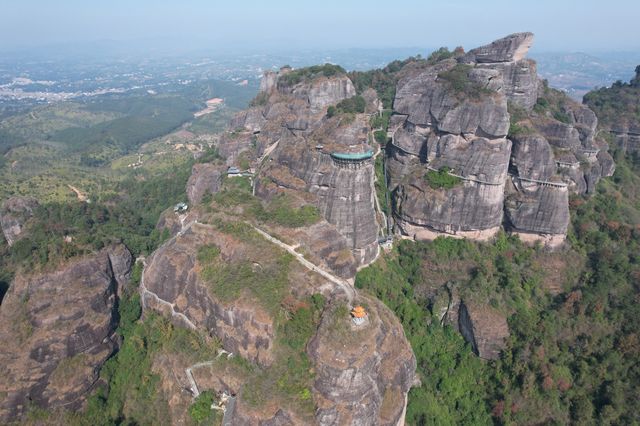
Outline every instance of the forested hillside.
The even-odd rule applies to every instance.
[[[373,293],[394,310],[402,322],[416,354],[422,385],[410,393],[407,420],[409,424],[637,424],[640,407],[636,385],[640,379],[640,215],[640,162],[617,149],[615,175],[600,182],[594,196],[574,196],[570,201],[572,222],[569,231],[567,247],[551,254],[540,247],[527,247],[515,238],[502,234],[491,245],[441,237],[432,243],[402,241],[390,257],[359,273],[355,285]],[[456,294],[464,299],[482,301],[508,317],[510,336],[498,360],[487,362],[478,360],[452,325],[441,325],[442,294]],[[587,102],[608,123],[611,112],[617,110],[616,99],[623,99],[625,105],[637,103],[639,98],[633,83],[596,91],[586,97]],[[625,115],[636,114],[623,108]]]

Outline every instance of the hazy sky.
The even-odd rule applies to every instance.
[[[178,43],[188,47],[243,47],[257,50],[278,47],[292,48],[407,47],[428,47],[464,45],[468,49],[516,31],[533,31],[536,35],[535,50],[640,50],[640,1],[636,0],[455,0],[451,1],[411,0],[321,0],[317,1],[289,0],[181,0],[0,0],[0,48],[7,49],[65,43],[82,43],[108,40],[133,43]]]

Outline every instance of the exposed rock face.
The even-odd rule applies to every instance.
[[[534,35],[528,31],[521,33],[516,33],[495,41],[485,46],[470,50],[463,58],[464,62],[474,63],[490,63],[513,62],[517,62],[525,57],[533,42]]]
[[[628,126],[624,125],[622,126],[617,126],[613,129],[611,131],[616,138],[616,144],[621,148],[623,152],[628,153],[636,153],[640,152],[640,127]]]
[[[352,277],[356,267],[371,261],[377,254],[377,237],[378,227],[375,216],[373,182],[374,177],[373,160],[365,159],[349,167],[334,160],[331,153],[363,153],[372,149],[368,144],[370,128],[368,115],[359,114],[351,121],[339,116],[329,119],[325,116],[327,107],[355,95],[355,87],[346,75],[322,76],[305,80],[292,86],[283,83],[281,77],[291,71],[283,68],[278,74],[267,74],[262,85],[263,90],[258,96],[262,104],[239,115],[231,124],[234,129],[244,129],[244,133],[234,133],[235,143],[229,138],[224,140],[221,152],[229,158],[234,158],[238,151],[252,152],[257,157],[269,154],[269,160],[259,169],[255,194],[264,199],[269,199],[283,192],[299,200],[316,205],[324,218],[323,226],[327,227],[326,232],[338,231],[339,237],[352,252],[355,265],[347,269],[333,270],[343,275],[350,272]],[[369,98],[369,103],[373,109],[377,100]],[[248,138],[253,138],[253,143],[246,142]],[[339,257],[335,251],[330,257]]]
[[[461,303],[458,320],[458,326],[461,333],[472,346],[475,353],[482,358],[487,359],[497,359],[501,350],[504,346],[504,340],[509,334],[507,322],[505,317],[491,308],[468,303]]]
[[[352,251],[358,265],[368,263],[376,256],[378,248],[376,239],[378,226],[375,219],[373,182],[374,178],[373,162],[369,160],[360,161],[352,167],[344,166],[336,162],[329,152],[317,150],[302,138],[287,137],[281,139],[272,156],[273,162],[268,164],[262,171],[263,176],[268,177],[270,182],[258,185],[257,194],[266,197],[274,195],[278,190],[283,188],[313,195],[323,217],[346,239],[348,248]],[[340,150],[348,144],[361,152],[371,149],[366,145],[367,129],[366,116],[360,115],[349,125],[326,129],[331,125],[337,123],[328,123],[310,136],[316,140],[327,140],[326,150]]]
[[[388,308],[378,301],[366,297],[358,302],[368,304],[369,324],[358,329],[353,328],[349,314],[334,315],[338,306],[346,304],[341,293],[334,293],[326,279],[305,269],[293,260],[289,275],[290,293],[296,297],[307,297],[312,294],[323,293],[329,300],[329,307],[323,311],[320,326],[306,348],[317,379],[312,390],[314,401],[318,401],[316,424],[395,425],[403,418],[407,391],[414,381],[416,362],[401,326]],[[224,302],[214,295],[202,277],[202,269],[197,260],[199,247],[215,244],[220,250],[220,255],[225,262],[233,262],[238,259],[248,260],[259,268],[269,268],[268,257],[280,250],[265,240],[248,242],[221,232],[208,225],[194,223],[172,238],[147,259],[141,287],[144,312],[154,310],[172,318],[176,324],[205,331],[221,340],[225,349],[266,368],[270,367],[278,355],[275,351],[278,330],[272,313],[264,309],[247,293],[234,300]],[[251,425],[285,425],[306,423],[295,410],[270,403],[257,408],[243,401],[242,380],[231,373],[203,369],[198,370],[197,382],[206,388],[223,389],[239,394],[230,412],[234,424]],[[165,370],[163,374],[163,390],[174,402],[171,406],[176,416],[184,416],[184,400],[176,392],[187,384],[177,373],[175,378]],[[167,368],[174,372],[181,371],[175,359],[157,359],[158,369]],[[349,345],[339,344],[347,338]],[[353,346],[354,335],[359,344]]]
[[[211,335],[219,338],[227,350],[236,353],[249,360],[265,365],[271,363],[274,332],[273,319],[262,309],[249,299],[240,299],[232,303],[224,303],[211,296],[206,284],[199,275],[196,260],[198,248],[205,245],[214,244],[222,249],[222,256],[230,258],[245,255],[243,247],[232,238],[203,225],[194,224],[184,233],[173,238],[156,251],[146,261],[141,294],[144,310],[153,309],[171,317],[178,324],[191,328],[205,330]]]
[[[214,194],[219,191],[225,169],[223,167],[211,164],[195,164],[192,169],[192,173],[187,183],[187,190],[186,190],[189,201],[192,204],[197,204],[201,202],[204,195],[207,194]]]
[[[395,132],[391,147],[388,151],[387,165],[392,184],[396,223],[401,232],[419,239],[432,239],[440,233],[486,239],[495,234],[502,222],[503,188],[508,166],[511,144],[505,137],[509,127],[506,96],[487,88],[487,94],[479,99],[458,93],[440,76],[457,68],[456,61],[450,60],[434,65],[416,76],[400,80],[394,103],[395,111],[407,117],[403,125]],[[427,180],[429,170],[438,170],[444,167],[464,178],[451,189],[435,189]],[[476,84],[484,79],[500,79],[500,75],[483,72],[469,77]]]
[[[512,231],[526,233],[534,231],[539,234],[551,236],[565,234],[569,221],[568,198],[568,190],[564,188],[558,188],[538,185],[534,183],[529,186],[524,182],[515,180],[509,187],[507,191],[508,195],[505,204],[505,212],[512,227]]]
[[[105,249],[96,254],[76,261],[55,272],[34,276],[17,276],[6,295],[0,310],[0,338],[3,343],[0,353],[0,363],[5,368],[0,376],[0,392],[3,396],[0,406],[0,418],[5,422],[19,418],[31,404],[44,408],[64,407],[68,409],[79,408],[97,380],[100,367],[116,348],[117,304],[119,290],[128,280],[132,262],[132,256],[124,246],[120,245]]]
[[[338,77],[325,78],[323,77],[315,80],[309,84],[303,84],[297,85],[290,89],[279,86],[279,90],[283,93],[290,93],[296,98],[306,101],[309,105],[312,112],[323,112],[326,107],[333,105],[344,99],[349,98],[356,95],[356,91],[350,79],[345,76],[336,76]]]
[[[369,307],[368,322],[360,328],[353,326],[348,318],[336,318],[332,312],[324,316],[319,330],[314,339],[309,343],[308,351],[315,363],[317,374],[314,388],[318,405],[316,416],[317,423],[321,425],[336,425],[340,424],[361,425],[396,425],[402,418],[405,404],[403,399],[413,383],[416,361],[405,337],[400,324],[390,311],[379,301],[369,299],[365,301]]]
[[[11,197],[4,202],[0,208],[0,224],[5,238],[9,246],[13,245],[20,237],[24,224],[32,215],[34,210],[38,205],[37,200],[27,197]]]
[[[599,178],[613,174],[614,165],[605,143],[596,138],[597,119],[591,110],[548,88],[537,79],[535,62],[525,58],[534,36],[530,33],[518,33],[473,50],[458,58],[441,61],[417,73],[409,73],[398,82],[394,107],[396,115],[391,128],[395,135],[388,150],[386,165],[394,200],[394,217],[398,231],[418,239],[431,239],[442,234],[483,240],[492,237],[503,223],[503,209],[506,214],[505,227],[528,241],[540,240],[552,248],[562,243],[569,221],[568,194],[593,192]],[[440,187],[429,182],[428,170],[434,171],[446,168],[460,179],[457,185]],[[452,77],[458,86],[448,83]],[[460,89],[461,80],[466,86]]]
[[[501,72],[503,84],[502,89],[510,102],[529,111],[533,108],[536,102],[539,83],[536,70],[536,65],[535,61],[528,59],[522,59],[517,61],[495,64],[486,64],[493,69]]]

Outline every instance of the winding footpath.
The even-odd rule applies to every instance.
[[[173,304],[161,298],[155,293],[149,290],[146,286],[144,281],[147,264],[146,258],[143,262],[143,269],[140,282],[140,295],[142,308],[143,312],[146,308],[146,298],[149,297],[153,298],[158,305],[166,306],[170,309],[171,317],[173,318],[177,318],[192,330],[196,330],[197,328],[193,322],[183,313],[176,312]],[[193,221],[185,225],[186,215],[180,215],[181,230],[178,233],[160,246],[157,250],[174,241],[179,236],[183,235],[183,233],[193,225],[196,221]]]
[[[376,152],[373,156],[374,162],[374,170],[373,191],[375,203],[375,207],[383,219],[383,224],[380,226],[381,230],[381,236],[384,237],[389,228],[388,223],[388,219],[386,213],[382,210],[375,185],[378,181],[377,174],[375,171],[375,163],[377,156],[384,152],[378,143],[378,148]],[[373,137],[373,133],[383,129],[372,129],[372,139]],[[384,182],[385,194],[386,196],[386,185],[388,184]],[[385,168],[384,161],[383,157],[383,169]],[[374,261],[377,259],[378,255],[376,255]]]
[[[253,229],[264,238],[287,251],[301,264],[311,271],[319,274],[335,285],[334,289],[342,290],[346,294],[350,307],[356,296],[356,290],[349,282],[326,271],[304,258],[304,256],[294,250],[300,245],[291,246],[276,238],[259,228],[252,225]],[[197,330],[196,326],[185,314],[175,311],[174,304],[162,299],[158,295],[147,288],[144,280],[147,264],[146,258],[143,262],[143,270],[140,283],[140,292],[143,311],[147,308],[146,297],[153,298],[157,304],[168,307],[172,318],[176,318],[193,330]],[[193,364],[185,369],[185,375],[194,399],[201,395],[193,374],[193,370],[212,365],[216,359]],[[200,223],[195,220],[185,223],[188,215],[180,215],[181,228],[179,232],[160,246],[159,249],[171,243],[181,236],[194,225],[214,229],[213,226]],[[236,400],[235,396],[231,396],[223,407],[223,425],[230,426],[233,422],[233,416]],[[225,354],[230,357],[231,353],[221,350],[216,358]]]
[[[310,270],[319,274],[334,284],[344,292],[347,296],[349,301],[349,305],[351,305],[356,295],[356,291],[354,287],[345,280],[334,275],[322,269],[316,265],[305,259],[303,255],[295,251],[294,247],[285,243],[269,234],[261,229],[254,226],[252,227],[262,236],[269,241],[281,247],[294,256],[295,259],[305,267]]]

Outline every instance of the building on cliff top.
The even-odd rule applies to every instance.
[[[227,171],[228,178],[229,177],[237,177],[242,176],[242,173],[239,168],[234,166],[230,166]]]
[[[364,324],[365,320],[366,320],[367,314],[363,306],[358,305],[358,306],[353,307],[355,308],[351,311],[352,319],[353,323],[356,325],[360,325]]]
[[[186,203],[182,202],[177,204],[174,207],[174,212],[177,213],[183,213],[187,211],[188,207],[188,206]]]

